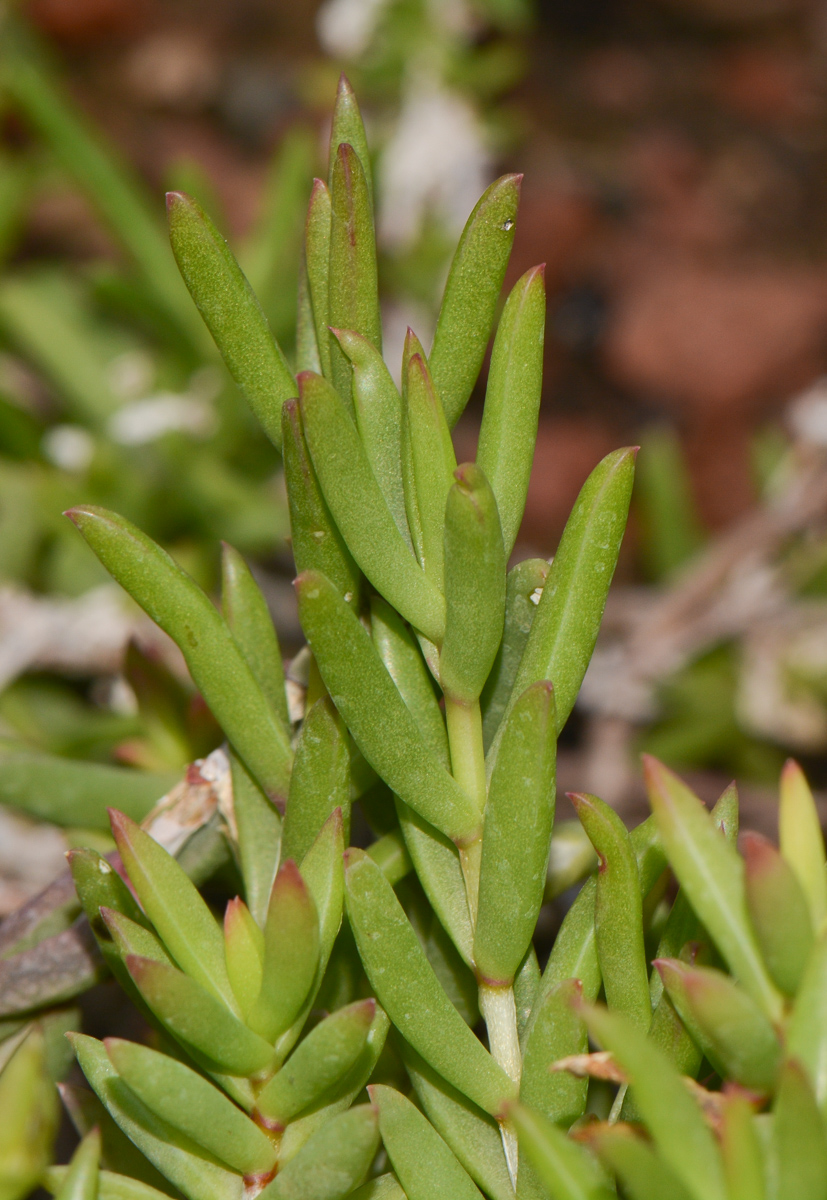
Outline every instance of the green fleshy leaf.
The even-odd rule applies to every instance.
[[[319,920],[319,961],[314,982],[308,1000],[312,999],[319,987],[342,922],[344,894],[344,877],[342,857],[345,849],[343,817],[339,810],[334,810],[323,826],[301,863],[301,873],[315,904]]]
[[[318,344],[305,254],[301,262],[298,282],[295,359],[297,372],[309,370],[322,374],[322,366]]]
[[[371,1180],[351,1194],[350,1200],[406,1200],[405,1194],[394,1175],[390,1173],[386,1173]]]
[[[376,250],[371,198],[365,173],[357,151],[348,143],[340,143],[336,149],[330,179],[331,217],[329,283],[329,323],[331,327],[353,330],[365,337],[381,352],[382,346],[382,331],[379,305]],[[330,339],[331,381],[352,410],[350,363],[335,339]]]
[[[518,1036],[521,1042],[527,1026],[540,988],[541,974],[538,959],[532,943],[526,952],[515,977],[513,986]]]
[[[298,1015],[308,995],[317,970],[319,954],[319,920],[314,900],[295,863],[288,859],[280,868],[274,884],[264,931],[264,956],[261,992],[248,1017],[250,1028],[271,1043],[292,1024]]]
[[[290,520],[293,555],[299,573],[312,569],[322,571],[358,611],[361,591],[361,575],[335,524],[321,491],[305,440],[299,402],[289,401],[283,408],[283,444],[284,466],[290,512]]]
[[[514,1105],[509,1114],[518,1131],[521,1155],[526,1156],[554,1200],[608,1200],[610,1193],[603,1183],[599,1169],[586,1150],[570,1139],[559,1129],[539,1114],[521,1105]]]
[[[106,1170],[100,1172],[100,1184],[102,1197],[106,1177],[117,1167],[120,1171],[127,1172],[132,1183],[150,1193],[144,1200],[157,1200],[159,1195],[168,1196],[174,1192],[174,1188],[157,1170],[129,1139],[115,1122],[96,1094],[87,1088],[64,1083],[58,1086],[64,1105],[77,1132],[82,1137],[96,1127],[100,1130],[102,1141],[101,1163]],[[48,1174],[43,1186],[52,1188]],[[65,1167],[50,1169],[65,1172]]]
[[[823,934],[812,950],[787,1028],[787,1052],[805,1067],[822,1111],[827,1119],[827,1007],[824,1003],[824,997],[827,993],[827,934]]]
[[[483,833],[477,920],[474,943],[474,959],[479,974],[491,983],[511,983],[530,944],[543,898],[555,804],[556,724],[552,685],[542,682],[529,687],[513,707],[507,721],[489,789]]]
[[[444,629],[444,602],[440,593],[418,565],[396,525],[373,472],[355,426],[339,396],[323,378],[306,372],[300,379],[300,409],[307,443],[325,500],[351,554],[378,591],[412,624],[432,640],[441,641]]]
[[[609,1007],[625,1014],[645,1031],[649,1028],[652,1016],[644,936],[639,873],[630,837],[621,818],[607,805],[596,797],[581,792],[570,797],[580,820],[600,859],[595,898],[595,936],[601,975]]]
[[[285,820],[282,853],[299,862],[307,852],[327,819],[336,808],[341,809],[345,826],[345,844],[349,843],[350,809],[350,757],[347,732],[330,697],[326,696],[318,700],[306,714],[297,743]]]
[[[778,1200],[822,1200],[827,1189],[827,1130],[805,1071],[796,1061],[790,1060],[782,1068],[774,1106],[773,1138],[777,1176],[775,1196]]]
[[[358,1062],[364,1051],[376,1011],[376,1001],[370,999],[357,1002],[326,1017],[304,1038],[282,1068],[264,1087],[257,1098],[257,1109],[267,1119],[285,1125],[311,1106],[315,1106],[342,1081]]]
[[[247,904],[257,924],[264,928],[270,896],[280,860],[282,833],[282,820],[278,811],[265,797],[238,757],[231,752],[231,762],[233,797],[233,808],[238,836],[238,853]]]
[[[443,767],[424,740],[413,717],[381,661],[366,630],[329,581],[319,572],[306,572],[297,579],[300,619],[326,686],[363,756],[394,792],[453,841],[474,840],[479,820],[472,801]]]
[[[405,384],[403,391],[402,476],[407,523],[413,537],[413,545],[421,567],[440,592],[444,590],[444,532],[446,501],[453,482],[453,474],[457,464],[449,429],[424,356],[415,352],[407,358]]]
[[[527,559],[515,566],[507,575],[504,627],[500,647],[480,698],[482,712],[484,747],[488,751],[505,713],[525,646],[549,570],[549,563],[543,559]]]
[[[147,833],[123,815],[113,811],[111,815],[112,831],[125,868],[144,909],[174,961],[198,983],[224,1002],[233,1012],[238,1010],[226,970],[223,939],[214,917],[198,892],[173,857]]]
[[[465,464],[455,472],[456,482],[450,489],[444,511],[446,626],[439,662],[440,680],[447,697],[459,703],[469,704],[477,701],[493,664],[502,638],[504,622],[506,561],[496,501],[489,484],[481,470],[472,464]]]
[[[582,1012],[591,1037],[612,1053],[631,1083],[634,1100],[664,1161],[696,1200],[725,1200],[726,1195],[720,1156],[714,1139],[695,1100],[688,1093],[681,1077],[669,1061],[627,1017],[600,1008],[583,1006]]]
[[[403,802],[397,799],[396,804],[400,826],[409,855],[429,902],[466,964],[473,966],[473,934],[464,879],[458,851],[453,843]]]
[[[348,143],[356,153],[362,166],[369,195],[372,202],[373,190],[370,155],[364,126],[356,96],[346,76],[342,74],[339,79],[332,120],[329,153],[329,171],[331,188],[335,165],[339,148],[342,143]]]
[[[172,966],[172,962],[163,945],[153,932],[142,923],[134,921],[117,911],[101,906],[100,917],[118,952],[124,960],[130,953]]]
[[[814,943],[809,904],[793,868],[768,840],[757,834],[748,832],[743,835],[742,849],[745,865],[746,898],[751,920],[765,963],[773,981],[785,995],[794,996],[797,992]]]
[[[222,611],[229,627],[262,691],[270,702],[287,736],[290,729],[290,722],[287,704],[283,663],[276,631],[264,597],[243,557],[225,542],[222,547]]]
[[[272,1047],[256,1033],[243,1024],[196,982],[174,968],[136,955],[129,955],[126,960],[130,973],[146,1003],[172,1036],[187,1046],[193,1048],[218,1071],[242,1077],[252,1075],[266,1068],[273,1059]]]
[[[263,955],[263,935],[246,905],[237,897],[229,902],[225,911],[224,929],[225,954],[228,977],[243,1017],[249,1013],[260,991],[262,979]]]
[[[752,1107],[746,1097],[731,1095],[726,1098],[720,1132],[721,1150],[728,1191],[728,1200],[766,1200],[765,1169],[763,1150],[756,1127]]]
[[[398,1091],[383,1085],[374,1085],[368,1091],[379,1112],[379,1130],[390,1160],[409,1200],[482,1200],[481,1193],[449,1147],[419,1110]]]
[[[94,505],[72,509],[68,514],[105,567],[147,613],[180,647],[193,679],[220,725],[254,776],[272,799],[285,797],[290,767],[290,745],[223,618],[191,577],[178,567],[166,552],[127,520]]]
[[[792,760],[788,760],[782,773],[780,793],[779,824],[780,852],[793,869],[808,900],[814,931],[820,932],[827,916],[827,869],[825,865],[825,846],[819,817],[810,788],[800,767]]]
[[[213,1085],[182,1062],[142,1045],[118,1039],[106,1039],[104,1043],[109,1059],[119,1076],[146,1107],[169,1125],[183,1133],[206,1152],[241,1174],[266,1173],[274,1167],[277,1155],[272,1142],[260,1128]]]
[[[28,1196],[38,1184],[51,1159],[60,1118],[57,1092],[47,1069],[47,1043],[41,1028],[33,1027],[23,1038],[6,1061],[0,1074],[0,1157],[4,1194],[14,1200]]]
[[[371,630],[374,643],[381,659],[412,715],[425,741],[446,769],[450,769],[450,757],[445,720],[438,701],[433,682],[415,637],[396,612],[382,598],[373,596],[371,600]]]
[[[749,995],[723,973],[709,968],[691,967],[674,959],[655,960],[667,991],[679,1015],[690,1033],[722,1075],[753,1089],[769,1092],[773,1089],[781,1058],[781,1047],[771,1024]]]
[[[401,1050],[405,1065],[426,1116],[469,1175],[483,1192],[494,1200],[513,1200],[514,1194],[503,1149],[501,1136],[496,1121],[445,1081],[407,1043],[401,1042]]]
[[[167,198],[170,237],[175,257],[185,283],[230,372],[271,441],[281,448],[281,404],[296,395],[296,383],[257,299],[225,240],[194,199],[179,192],[169,192]]]
[[[581,1116],[585,1108],[589,1080],[579,1079],[566,1071],[551,1072],[551,1064],[562,1058],[587,1051],[588,1041],[586,1028],[572,1005],[582,992],[579,980],[569,979],[558,983],[537,1002],[532,1013],[531,1032],[525,1040],[520,1088],[521,1102],[540,1112],[545,1117],[565,1129]]]
[[[261,1200],[344,1200],[364,1178],[375,1155],[379,1142],[376,1113],[371,1105],[361,1105],[334,1117],[319,1128],[296,1155],[281,1169],[276,1177],[260,1194]]]
[[[309,202],[305,234],[305,258],[309,292],[315,328],[317,348],[322,372],[327,379],[331,377],[329,293],[329,281],[332,208],[330,192],[322,180],[315,178]]]
[[[159,1190],[135,1178],[105,1170],[101,1170],[98,1176],[97,1200],[165,1200],[169,1194]],[[43,1185],[56,1195],[66,1176],[69,1167],[50,1167],[44,1178]]]
[[[413,870],[413,865],[399,831],[392,831],[378,839],[368,847],[367,853],[382,871],[389,883],[394,887],[409,873]]]
[[[80,1065],[87,1079],[119,1127],[159,1171],[190,1200],[242,1200],[243,1180],[241,1176],[202,1156],[195,1144],[152,1113],[119,1078],[107,1055],[103,1044],[88,1036],[77,1034],[70,1037]],[[145,1200],[143,1192],[137,1200]]]
[[[524,510],[535,449],[542,384],[545,308],[544,266],[532,268],[520,278],[510,293],[499,322],[493,348],[476,460],[492,487],[500,517],[506,559],[510,555],[518,534]]]
[[[363,852],[352,849],[346,853],[346,889],[348,914],[365,970],[378,997],[394,1024],[422,1057],[450,1083],[486,1111],[496,1116],[504,1100],[513,1094],[513,1084],[478,1041],[443,991],[399,902],[378,867]]]
[[[747,912],[742,861],[734,848],[718,834],[715,823],[703,805],[673,773],[649,756],[644,756],[644,767],[651,806],[672,866],[693,907],[735,976],[771,1021],[776,1022],[781,1016],[781,997],[767,974]]]
[[[467,222],[454,256],[444,293],[430,358],[430,365],[437,391],[442,400],[449,426],[453,427],[464,410],[480,371],[492,328],[497,304],[513,242],[522,175],[506,175],[492,184],[479,200]]]
[[[98,1200],[98,1175],[101,1150],[101,1134],[96,1128],[88,1133],[74,1152],[66,1174],[57,1193],[57,1200]]]
[[[589,1136],[589,1143],[595,1147],[602,1161],[619,1179],[629,1200],[689,1200],[689,1194],[677,1178],[656,1155],[651,1148],[631,1127],[623,1125],[603,1126]]]

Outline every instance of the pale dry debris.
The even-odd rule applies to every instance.
[[[189,766],[183,779],[158,802],[142,823],[143,828],[172,855],[176,855],[195,832],[207,824],[218,814],[223,818],[233,839],[238,839],[233,807],[232,784],[230,762],[227,750],[221,746],[204,759],[197,760]]]

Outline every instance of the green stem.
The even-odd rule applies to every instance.
[[[486,796],[485,760],[480,707],[478,701],[467,703],[446,696],[445,701],[446,720],[453,774],[458,783],[474,801],[480,814],[484,811]]]
[[[516,1005],[512,986],[492,986],[483,983],[479,985],[479,1007],[486,1024],[491,1055],[513,1081],[519,1087],[522,1065],[522,1059],[517,1028]],[[499,1122],[505,1156],[512,1181],[516,1186],[518,1159],[516,1132],[509,1121],[505,1120]]]

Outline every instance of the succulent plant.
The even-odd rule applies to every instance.
[[[585,482],[552,563],[529,559],[506,571],[525,501],[539,410],[544,310],[542,269],[530,269],[514,286],[497,321],[476,463],[456,465],[450,432],[474,389],[494,320],[515,226],[519,177],[494,182],[472,213],[452,262],[431,354],[409,333],[399,394],[382,359],[369,167],[356,100],[343,80],[334,113],[329,182],[313,185],[299,306],[299,374],[295,381],[242,272],[205,214],[184,194],[168,198],[173,247],[185,280],[233,376],[285,460],[306,671],[300,728],[294,730],[278,644],[261,595],[239,554],[224,548],[221,612],[164,551],[122,517],[88,506],[69,514],[106,567],[175,641],[229,743],[233,786],[224,814],[245,897],[228,902],[222,927],[176,860],[124,814],[112,814],[120,865],[79,849],[71,863],[80,899],[107,963],[154,1031],[152,1046],[73,1034],[76,1053],[94,1093],[66,1091],[84,1140],[70,1166],[47,1174],[63,1199],[146,1200],[173,1187],[192,1200],[458,1199],[593,1200],[618,1193],[636,1200],[821,1200],[827,1193],[825,939],[827,876],[816,808],[800,770],[788,765],[781,784],[780,850],[753,836],[737,854],[738,794],[728,788],[711,814],[666,767],[646,762],[653,816],[631,832],[597,796],[571,796],[599,864],[568,909],[542,973],[532,941],[545,892],[555,809],[555,748],[590,659],[626,521],[635,451],[611,453]]]

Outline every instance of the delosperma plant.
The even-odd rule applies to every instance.
[[[552,562],[525,560],[507,572],[525,501],[540,400],[544,301],[542,269],[530,269],[514,286],[497,321],[476,462],[457,465],[450,435],[482,367],[514,234],[520,178],[509,175],[490,186],[470,217],[453,261],[430,354],[408,334],[399,393],[382,358],[369,159],[356,101],[343,81],[333,117],[330,181],[313,185],[299,311],[298,377],[294,377],[227,246],[187,196],[169,196],[172,243],[182,274],[230,370],[285,460],[307,683],[301,720],[287,702],[281,656],[263,599],[241,557],[225,547],[221,611],[147,536],[111,512],[77,508],[69,516],[114,576],[177,643],[229,743],[234,797],[225,816],[244,892],[226,906],[223,929],[175,859],[121,813],[111,819],[125,877],[91,850],[71,855],[79,896],[110,967],[155,1031],[152,1046],[74,1035],[75,1052],[94,1094],[67,1089],[76,1122],[87,1134],[71,1165],[48,1175],[63,1200],[148,1200],[172,1186],[191,1200],[473,1199],[595,1200],[618,1193],[635,1200],[823,1200],[827,1195],[827,870],[816,808],[801,771],[790,763],[781,783],[780,849],[753,835],[737,851],[738,795],[728,788],[711,814],[673,774],[652,759],[645,764],[653,815],[630,833],[610,807],[585,792],[571,799],[600,864],[571,903],[542,973],[533,945],[553,836],[556,738],[569,716],[593,648],[626,521],[635,451],[611,453],[586,480]],[[348,847],[353,802],[375,837],[365,848]]]

